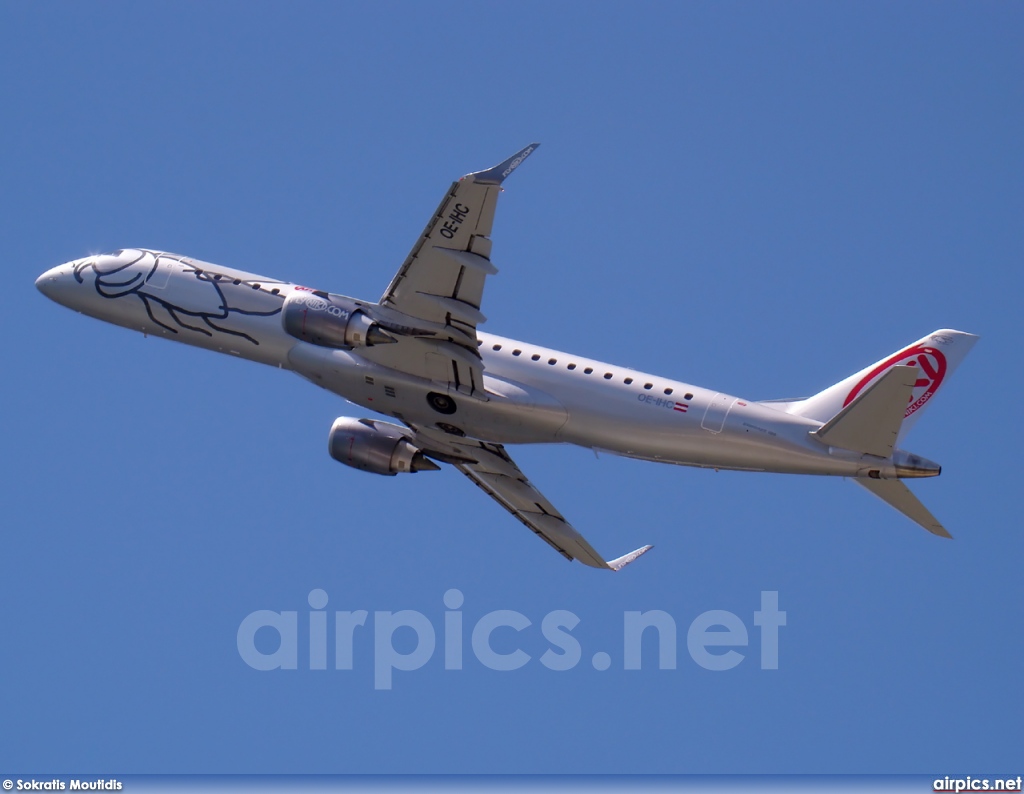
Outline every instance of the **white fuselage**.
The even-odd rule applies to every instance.
[[[865,477],[870,470],[893,478],[894,461],[825,446],[810,435],[822,423],[788,413],[783,409],[665,378],[490,334],[478,333],[486,399],[452,393],[458,400],[458,415],[441,416],[427,403],[427,393],[446,390],[448,384],[408,375],[386,364],[393,345],[359,349],[335,349],[300,341],[286,332],[281,321],[281,306],[288,296],[304,287],[186,258],[162,259],[158,269],[126,264],[115,255],[78,260],[49,270],[36,283],[47,296],[84,314],[139,331],[290,370],[364,408],[429,428],[447,423],[468,436],[496,443],[567,443],[646,460],[714,468]]]

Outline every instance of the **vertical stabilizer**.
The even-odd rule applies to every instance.
[[[806,400],[791,403],[786,410],[794,414],[827,423],[873,385],[887,372],[896,366],[915,366],[921,371],[909,398],[898,440],[903,437],[920,415],[921,411],[939,390],[977,341],[977,336],[956,330],[944,329],[935,332],[868,367]]]

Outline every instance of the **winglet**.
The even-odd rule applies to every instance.
[[[489,169],[469,174],[463,178],[473,177],[475,182],[479,184],[501,185],[504,180],[541,144],[532,143],[501,163]]]
[[[614,571],[618,571],[644,554],[648,551],[653,548],[653,545],[647,545],[623,556],[611,561],[607,562],[607,567]]]

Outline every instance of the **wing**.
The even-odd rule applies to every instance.
[[[409,324],[411,317],[421,329],[422,333],[407,336],[396,345],[383,346],[367,355],[382,364],[443,383],[463,393],[483,397],[483,366],[477,348],[476,326],[486,321],[481,308],[485,277],[498,273],[491,261],[491,231],[501,183],[540,145],[534,142],[495,167],[466,175],[452,184],[410,253],[379,301],[385,320],[389,310],[396,313],[395,320]]]
[[[415,443],[429,456],[451,463],[503,507],[570,561],[575,559],[588,566],[618,571],[653,547],[648,545],[611,561],[606,561],[524,475],[502,446],[473,439],[448,436],[414,428],[416,433]]]
[[[430,322],[449,324],[473,336],[477,325],[486,320],[480,311],[485,277],[498,271],[490,262],[491,246],[490,237],[498,195],[503,181],[540,145],[534,142],[494,168],[469,174],[452,184],[433,216],[379,302],[410,316]]]

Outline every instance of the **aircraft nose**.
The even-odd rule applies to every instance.
[[[51,285],[59,278],[61,267],[59,266],[46,271],[36,279],[35,284],[36,288],[42,293],[48,297],[51,289]]]
[[[47,270],[36,279],[35,286],[45,296],[59,303],[66,303],[65,297],[74,279],[71,264],[66,263]]]

